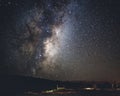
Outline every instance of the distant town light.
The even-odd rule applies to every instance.
[[[86,88],[83,89],[87,90],[94,90],[94,88],[88,88],[90,87]]]

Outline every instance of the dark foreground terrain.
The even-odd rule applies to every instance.
[[[74,93],[66,94],[67,93],[61,94],[33,94],[19,95],[22,96],[120,96],[120,92],[116,91],[82,91],[78,93]]]
[[[120,96],[120,93],[116,92],[118,93],[114,92],[81,92],[81,93],[67,94],[33,94],[29,95],[31,94],[27,95],[18,95],[21,96]]]
[[[0,96],[8,96],[6,95],[13,96],[19,94],[24,94],[24,93],[29,91],[40,92],[43,90],[47,90],[51,88],[54,88],[56,86],[56,82],[55,82],[51,80],[42,79],[38,78],[28,77],[23,76],[7,75],[1,75],[0,80]]]
[[[118,85],[108,82],[96,82],[76,81],[77,82],[71,81],[73,82],[67,81],[56,81],[44,79],[39,78],[27,77],[23,76],[19,76],[11,75],[13,76],[7,75],[1,75],[0,82],[0,96],[120,96],[120,84],[116,84]],[[52,91],[54,92],[51,92]]]

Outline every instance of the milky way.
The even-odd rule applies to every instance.
[[[0,5],[2,12],[0,19],[1,20],[0,27],[1,34],[2,34],[0,39],[3,49],[2,53],[5,53],[0,57],[4,57],[4,63],[0,65],[0,73],[23,75],[44,78],[50,79],[65,80],[120,80],[120,53],[120,31],[119,23],[120,21],[120,8],[119,6],[120,2],[116,0],[100,0],[102,1],[95,0],[91,1],[91,0],[35,0],[29,0],[29,2],[22,0],[20,1],[14,0],[7,2],[7,0],[2,0],[4,1],[0,1]]]
[[[30,65],[30,68],[28,69],[31,73],[34,76],[38,76],[42,77],[42,76],[47,78],[51,76],[57,76],[56,74],[56,70],[58,71],[60,70],[62,65],[58,62],[62,57],[63,59],[62,55],[64,55],[64,47],[66,46],[65,43],[67,43],[66,39],[66,35],[69,34],[70,34],[68,29],[69,25],[70,25],[68,21],[69,21],[70,17],[69,19],[68,14],[70,13],[66,12],[71,10],[71,9],[67,7],[71,4],[71,2],[64,4],[64,2],[58,2],[58,4],[60,7],[60,8],[57,6],[53,6],[52,2],[48,2],[45,6],[45,8],[44,9],[40,8],[35,8],[31,10],[30,10],[24,14],[24,18],[21,18],[24,20],[21,20],[23,24],[22,26],[26,27],[22,30],[24,31],[22,36],[21,37],[21,38],[25,38],[22,44],[18,50],[22,52],[18,54],[20,54],[25,57],[27,57],[24,62],[27,67]],[[68,22],[68,26],[66,23]],[[20,57],[18,59],[22,57],[20,55]],[[23,61],[23,59],[19,61]],[[28,62],[25,61],[28,60]],[[29,64],[30,62],[32,64]],[[71,38],[70,36],[69,38]],[[28,63],[29,65],[27,65]]]

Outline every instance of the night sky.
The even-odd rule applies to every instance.
[[[30,76],[50,79],[55,80],[97,80],[114,81],[112,80],[120,81],[120,0],[0,0],[0,62],[0,74],[6,74]]]

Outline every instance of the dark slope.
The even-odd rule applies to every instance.
[[[95,84],[97,88],[101,89],[102,90],[98,92],[102,93],[100,92],[104,93],[103,91],[107,92],[108,89],[112,90],[111,89],[113,88],[112,83],[108,82],[95,82],[79,81],[56,81],[44,79],[31,77],[25,76],[9,75],[0,75],[0,96],[13,96],[17,94],[17,95],[20,94],[24,94],[24,93],[29,91],[31,92],[35,92],[40,93],[42,91],[52,89],[56,89],[57,85],[60,87],[64,87],[68,89],[70,89],[79,90],[81,93],[82,89],[87,88],[92,88],[96,87],[94,86]],[[120,88],[120,84],[117,84],[117,87],[116,86],[115,84],[114,88],[118,88],[116,87]],[[120,91],[116,91],[117,93],[117,95]],[[111,92],[115,93],[116,92],[112,92],[115,90],[111,91]],[[93,92],[97,92],[99,91],[95,91]],[[94,91],[89,91],[92,92]],[[109,92],[110,94],[110,91]]]
[[[58,81],[53,81],[44,79],[29,77],[21,76],[5,75],[1,75],[0,78],[0,93],[3,94],[9,94],[7,95],[14,94],[21,94],[28,91],[36,91],[38,92],[49,89],[56,88],[57,82]]]

